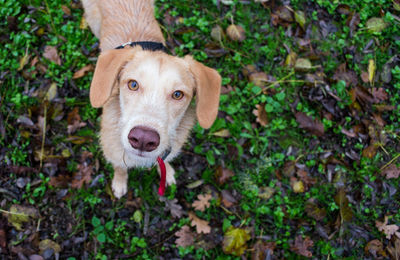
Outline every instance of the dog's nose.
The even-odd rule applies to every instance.
[[[139,126],[132,128],[128,135],[129,142],[133,148],[143,151],[150,152],[154,150],[159,146],[160,140],[159,134],[154,130],[150,128],[142,126]]]

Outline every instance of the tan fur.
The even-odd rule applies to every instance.
[[[157,157],[162,155],[166,150],[172,149],[166,159],[167,177],[167,184],[175,183],[174,170],[167,162],[176,157],[188,136],[196,115],[202,127],[209,128],[216,118],[218,109],[221,78],[215,70],[207,67],[187,56],[184,59],[168,55],[160,51],[145,51],[140,47],[117,50],[113,48],[130,41],[154,41],[164,43],[161,31],[153,15],[154,9],[152,0],[82,0],[85,11],[85,16],[95,35],[100,38],[100,45],[102,52],[99,57],[90,90],[90,102],[95,107],[103,107],[103,113],[101,122],[100,141],[105,157],[114,166],[114,175],[112,186],[115,195],[118,199],[127,192],[127,169],[133,167],[148,167],[154,165]],[[148,152],[137,150],[131,147],[128,138],[130,130],[138,126],[144,126],[156,130],[160,137],[160,144],[155,150]],[[130,80],[136,80],[139,85],[138,90],[133,91],[128,88]],[[180,100],[172,99],[172,94],[178,90],[182,91],[185,96]],[[191,99],[196,95],[196,110],[191,104]]]

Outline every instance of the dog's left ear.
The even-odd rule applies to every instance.
[[[96,108],[102,107],[107,101],[111,95],[114,86],[119,73],[123,67],[125,63],[132,59],[136,51],[136,48],[130,48],[126,49],[118,49],[108,50],[101,53],[98,59],[93,77],[90,88],[90,101],[92,106]]]
[[[189,63],[189,68],[193,75],[196,82],[196,114],[200,125],[204,128],[210,128],[214,122],[217,116],[219,104],[220,91],[221,87],[221,77],[217,71],[204,65],[199,62],[195,61],[191,56],[188,55],[183,59]]]

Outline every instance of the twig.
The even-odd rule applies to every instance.
[[[387,163],[382,167],[380,169],[381,171],[387,167],[400,157],[400,153],[398,154],[394,157]]]

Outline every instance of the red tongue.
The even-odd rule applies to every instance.
[[[158,192],[158,193],[160,196],[164,196],[165,191],[166,177],[166,169],[164,161],[159,157],[157,157],[157,161],[159,165],[161,173],[161,178],[159,187]]]

